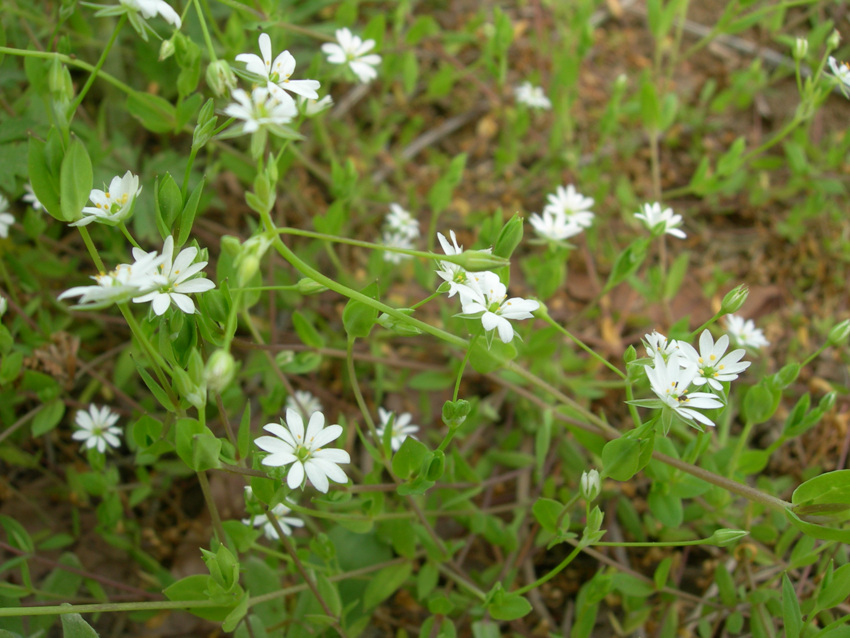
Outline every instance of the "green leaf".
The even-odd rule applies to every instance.
[[[749,388],[744,398],[742,410],[745,421],[752,424],[759,424],[768,420],[773,414],[777,408],[782,392],[772,389],[766,381],[761,381],[756,385]]]
[[[802,615],[797,595],[786,572],[782,577],[782,612],[786,638],[800,638],[800,636],[803,624]]]
[[[163,590],[163,594],[171,601],[187,601],[186,610],[195,615],[205,619],[221,622],[230,614],[235,605],[216,607],[192,608],[191,602],[209,601],[208,590],[212,577],[202,574],[196,574],[177,581]],[[234,603],[242,602],[235,599]]]
[[[607,283],[605,287],[604,292],[608,291],[623,281],[637,270],[645,259],[650,242],[650,238],[639,238],[633,242],[624,250],[620,253],[616,259]]]
[[[177,224],[174,230],[176,235],[175,240],[175,249],[179,248],[188,240],[197,212],[200,199],[205,183],[205,178],[202,178],[190,195],[182,211]]]
[[[34,552],[34,546],[33,542],[25,528],[17,520],[5,515],[0,515],[0,524],[6,531],[8,543],[14,547],[29,554]]]
[[[157,227],[163,240],[171,234],[176,219],[183,206],[183,200],[180,188],[170,174],[166,172],[164,176],[158,178],[155,190],[155,199],[156,219]]]
[[[555,535],[559,530],[559,526],[563,526],[564,521],[569,521],[569,517],[561,517],[566,507],[561,503],[551,499],[540,497],[534,504],[532,508],[533,513],[538,522],[544,530]]]
[[[238,603],[224,619],[222,623],[222,630],[225,632],[231,632],[236,628],[240,621],[244,618],[248,611],[248,605],[249,599],[247,594],[243,594],[240,598]]]
[[[668,272],[664,290],[664,299],[671,300],[676,296],[682,283],[688,268],[689,260],[689,252],[683,252],[676,257]]]
[[[347,334],[352,338],[364,338],[368,336],[376,322],[379,311],[375,308],[362,302],[350,298],[343,311],[343,323]],[[377,284],[373,283],[368,286],[361,291],[365,295],[375,299],[377,296]]]
[[[489,347],[484,339],[480,338],[474,342],[469,359],[469,364],[473,369],[482,374],[487,374],[502,367],[517,356],[517,350],[513,343],[514,342],[504,343],[497,337],[492,339],[492,341]]]
[[[54,399],[46,404],[38,414],[33,418],[32,425],[32,435],[35,437],[40,436],[54,429],[60,422],[65,412],[65,405],[63,400],[59,399]]]
[[[363,605],[364,609],[371,609],[387,598],[400,588],[410,576],[412,572],[412,565],[407,562],[396,565],[392,565],[381,570],[370,579],[363,596]]]
[[[222,441],[216,437],[210,432],[202,432],[204,433],[194,435],[192,441],[192,460],[191,467],[196,471],[202,471],[220,467],[221,463],[219,458],[221,451]]]
[[[51,216],[63,222],[59,200],[61,164],[64,152],[62,148],[61,136],[54,127],[50,132],[46,143],[33,137],[29,138],[28,157],[28,164],[29,178],[35,195]]]
[[[250,401],[247,401],[245,407],[237,435],[237,448],[240,457],[246,457],[250,448],[250,444],[252,439],[250,409]]]
[[[639,97],[641,118],[644,125],[649,131],[660,131],[661,115],[661,111],[657,94],[651,75],[649,73],[645,73],[642,79]]]
[[[84,620],[80,614],[65,614],[61,615],[61,621],[63,632],[63,638],[99,638],[97,632]],[[61,605],[71,607],[67,602]]]
[[[130,114],[139,120],[144,127],[155,133],[166,133],[175,129],[176,123],[176,111],[173,105],[161,97],[148,93],[130,90],[126,102],[126,107]]]
[[[531,612],[532,608],[529,602],[519,594],[498,592],[491,603],[486,607],[489,613],[495,620],[509,621],[521,618]]]
[[[69,222],[76,221],[82,217],[82,209],[88,201],[91,193],[93,180],[91,160],[85,147],[79,139],[74,138],[71,143],[62,161],[60,173],[60,211],[63,220]]]
[[[446,208],[451,200],[454,189],[459,183],[463,173],[467,157],[465,153],[461,153],[453,158],[446,173],[436,182],[429,192],[427,199],[434,215],[438,214]]]
[[[419,472],[422,467],[423,463],[430,453],[429,449],[422,443],[412,437],[407,437],[402,444],[400,448],[392,458],[392,465],[393,473],[403,479],[407,479]]]
[[[136,367],[145,384],[151,391],[162,406],[167,410],[171,412],[177,412],[177,408],[171,400],[166,392],[140,364],[136,361]]]
[[[605,475],[619,481],[626,481],[636,474],[640,467],[640,462],[642,439],[627,437],[621,437],[608,442],[602,450],[602,461]]]
[[[845,564],[834,571],[828,583],[825,577],[817,594],[817,605],[822,609],[829,609],[838,605],[844,601],[850,594],[850,564]]]
[[[316,348],[323,348],[325,345],[325,340],[311,322],[306,319],[303,314],[298,311],[293,311],[291,318],[292,322],[297,334],[304,344]]]

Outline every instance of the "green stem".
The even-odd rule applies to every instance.
[[[144,602],[108,603],[73,605],[66,604],[55,606],[27,606],[11,608],[0,608],[0,617],[24,617],[55,615],[113,612],[144,611],[179,610],[209,608],[222,606],[222,601],[206,600],[196,600],[192,601],[166,601]]]
[[[105,273],[106,271],[105,267],[85,225],[77,227],[89,253],[99,273]]]
[[[226,542],[227,537],[224,532],[220,516],[214,499],[211,492],[209,481],[204,470],[196,472],[203,495],[207,505],[208,510],[210,514],[215,534],[218,541],[223,544]]]
[[[410,305],[410,309],[414,310],[422,306],[443,294],[439,292],[435,292],[430,295],[424,299],[411,306]]]
[[[727,476],[731,476],[735,472],[741,455],[748,440],[754,426],[753,422],[747,420],[736,443],[732,458],[729,463]]]
[[[717,313],[689,334],[688,341],[692,341],[699,334],[719,319],[722,315],[721,313]]]
[[[99,77],[128,94],[135,92],[131,87],[113,76],[102,71],[97,71],[95,66],[75,58],[62,54],[54,52],[25,50],[0,46],[0,54],[5,54],[22,57],[31,57],[51,60],[55,59],[64,64],[92,72],[97,72]]]
[[[127,19],[127,14],[122,14],[107,44],[102,53],[100,58],[91,72],[85,84],[67,112],[68,121],[72,118],[76,110],[80,105],[92,85],[99,74],[102,67],[119,33]]]
[[[547,582],[553,578],[570,564],[582,550],[583,546],[579,545],[558,565],[552,570],[542,577],[531,583],[511,593],[513,593],[521,595]]]
[[[381,442],[376,427],[364,398],[361,392],[354,367],[353,350],[355,338],[349,336],[347,347],[347,367],[350,379],[349,379],[356,401],[374,441]],[[388,459],[384,459],[384,464],[392,476],[391,468],[389,464]]]
[[[194,0],[194,3],[196,11],[201,28],[203,37],[206,45],[211,62],[217,61],[217,57],[213,45],[207,26],[204,14],[202,8],[197,0]]]
[[[471,340],[465,356],[459,369],[457,376],[453,394],[453,402],[458,400],[459,388],[463,374],[463,373],[468,362],[474,345],[480,335],[475,335]]]
[[[566,336],[587,353],[594,358],[610,369],[622,379],[626,379],[627,375],[603,357],[597,353],[565,328],[556,322],[546,313],[541,313],[538,310],[538,315],[547,323]]]
[[[128,240],[132,246],[141,250],[141,247],[134,239],[127,228],[125,223],[121,222],[118,226],[122,233]]]

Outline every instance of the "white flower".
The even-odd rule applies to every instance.
[[[215,284],[204,276],[194,279],[190,279],[207,265],[206,261],[193,263],[198,253],[198,249],[194,247],[184,248],[173,261],[173,237],[169,235],[165,240],[162,253],[162,262],[159,266],[159,273],[164,280],[157,289],[141,296],[133,297],[133,302],[138,303],[152,302],[152,309],[156,315],[163,315],[172,302],[183,312],[187,314],[193,314],[195,310],[194,302],[186,295],[192,293],[202,293],[214,288]],[[149,254],[134,247],[133,253],[137,260],[143,259]]]
[[[180,29],[182,24],[179,14],[167,3],[162,0],[119,0],[120,4],[130,9],[141,13],[145,19],[149,19],[158,15],[174,26],[175,28]]]
[[[541,216],[534,212],[529,218],[529,221],[538,235],[545,240],[560,242],[579,234],[584,231],[584,227],[576,223],[562,213],[554,213],[548,210],[544,210]]]
[[[726,321],[728,332],[733,340],[739,345],[745,348],[762,348],[770,345],[761,329],[757,328],[751,319],[745,319],[733,314],[726,316]]]
[[[409,250],[414,249],[414,245],[410,236],[401,232],[389,229],[385,229],[382,236],[382,242],[385,246]],[[386,262],[397,264],[403,261],[411,258],[411,255],[389,251],[383,251],[383,258]]]
[[[487,271],[467,274],[467,283],[459,286],[463,314],[470,315],[481,313],[482,325],[486,331],[497,330],[499,338],[505,343],[509,343],[513,338],[515,333],[509,319],[514,320],[531,318],[533,312],[539,308],[539,302],[516,297],[506,300],[506,288],[495,273]]]
[[[281,529],[286,536],[292,536],[292,527],[303,527],[305,523],[301,519],[285,516],[292,510],[284,504],[280,503],[271,508],[270,512],[251,516],[252,518],[242,519],[243,524],[256,527],[262,527],[265,537],[270,540],[278,540],[279,538],[277,531],[271,521],[271,518],[276,519]]]
[[[120,437],[122,430],[114,426],[119,417],[106,407],[99,408],[92,403],[88,412],[78,411],[75,417],[75,422],[79,429],[72,434],[73,440],[84,441],[83,449],[97,448],[99,452],[104,453],[108,446],[115,448],[120,446]]]
[[[231,96],[237,101],[228,105],[223,112],[228,116],[245,121],[242,133],[252,133],[263,127],[288,124],[297,114],[297,108],[292,100],[279,101],[267,88],[258,87],[250,95],[242,89],[235,89]]]
[[[322,406],[318,399],[308,391],[296,390],[293,394],[287,397],[285,405],[286,409],[291,409],[302,415],[302,417],[309,420],[310,416],[315,412],[322,412]]]
[[[551,109],[551,103],[543,91],[542,87],[532,85],[531,83],[527,81],[515,88],[515,95],[517,102],[521,103],[533,108],[537,108],[547,110]]]
[[[290,79],[296,67],[296,61],[287,49],[281,53],[272,62],[272,50],[270,37],[265,32],[259,35],[259,47],[262,54],[262,58],[252,53],[236,55],[236,60],[246,63],[246,70],[267,80],[267,89],[280,101],[295,101],[286,91],[311,99],[317,99],[319,94],[315,91],[320,87],[320,82],[313,80],[294,80]]]
[[[583,228],[588,228],[593,224],[594,214],[589,210],[594,204],[594,199],[584,196],[577,192],[574,186],[570,184],[565,188],[560,186],[556,188],[556,192],[547,196],[547,204],[544,208],[543,213],[549,212],[558,215],[564,215],[567,221],[571,222]]]
[[[109,273],[102,273],[92,277],[98,285],[74,287],[61,294],[58,299],[76,296],[80,297],[77,306],[84,305],[88,308],[102,308],[117,302],[129,301],[131,297],[141,294],[145,294],[162,285],[165,280],[158,272],[157,268],[163,261],[164,257],[153,253],[146,253],[133,264],[121,264]]]
[[[314,116],[333,106],[334,102],[331,96],[327,95],[320,99],[309,99],[299,95],[297,99],[298,110],[308,117]]]
[[[643,221],[648,230],[655,232],[657,225],[660,229],[657,234],[669,234],[680,239],[684,239],[686,235],[683,231],[679,229],[682,223],[682,215],[674,214],[671,208],[666,208],[662,211],[660,203],[656,202],[651,204],[648,203],[643,205],[642,212],[633,214],[635,217]]]
[[[838,62],[834,57],[830,56],[828,59],[828,63],[833,74],[840,83],[840,87],[845,96],[849,95],[847,91],[850,86],[850,64],[847,62]]]
[[[325,428],[325,416],[320,412],[314,412],[310,417],[306,433],[302,417],[295,410],[286,409],[286,427],[280,424],[270,423],[262,428],[275,436],[261,436],[254,441],[259,448],[271,453],[262,460],[263,465],[277,467],[293,464],[287,475],[287,484],[290,489],[298,489],[302,484],[305,477],[322,493],[327,493],[329,486],[329,479],[339,483],[347,483],[347,477],[338,464],[350,463],[350,455],[344,450],[335,448],[323,449],[325,445],[337,439],[344,431],[340,425],[331,425]]]
[[[353,35],[349,29],[343,28],[335,31],[337,43],[326,43],[322,45],[322,51],[326,54],[328,62],[334,64],[348,64],[349,68],[355,73],[361,83],[367,83],[377,77],[377,72],[375,68],[381,61],[381,56],[374,54],[366,54],[375,47],[375,41],[371,39],[364,41],[358,36]]]
[[[377,429],[378,438],[382,441],[387,427],[391,419],[393,419],[390,444],[393,451],[398,451],[405,439],[419,430],[419,426],[410,424],[412,417],[410,413],[402,413],[394,416],[394,413],[378,407],[380,423]]]
[[[699,353],[689,344],[680,342],[681,352],[686,359],[695,369],[697,373],[693,380],[694,385],[703,385],[708,383],[711,388],[718,391],[722,390],[722,382],[731,381],[737,379],[739,374],[750,366],[751,362],[741,362],[740,360],[747,352],[743,349],[737,349],[724,356],[729,344],[729,337],[724,334],[715,342],[709,330],[705,329],[701,335],[699,341]]]
[[[682,367],[679,353],[673,353],[666,362],[659,352],[655,354],[653,366],[645,365],[645,370],[653,391],[658,397],[666,408],[670,408],[685,420],[694,420],[705,425],[714,426],[714,422],[697,410],[704,409],[713,409],[722,407],[723,403],[711,393],[701,392],[689,392],[689,387],[696,374],[696,369],[691,366]]]
[[[669,339],[658,331],[654,331],[650,334],[646,334],[642,340],[648,357],[654,359],[657,353],[661,354],[664,361],[667,361],[670,355],[679,351],[679,343],[675,340]],[[679,360],[684,362],[684,358]]]
[[[391,203],[390,208],[391,212],[385,217],[385,225],[390,229],[411,238],[418,238],[420,234],[419,222],[413,217],[411,213],[401,207],[399,204]]]
[[[44,210],[44,206],[38,199],[34,192],[31,184],[29,182],[23,186],[26,192],[23,196],[23,200],[29,204],[33,209],[37,211]]]
[[[116,176],[111,180],[108,190],[91,189],[90,199],[94,205],[93,207],[86,207],[81,210],[84,216],[79,220],[68,225],[71,226],[84,226],[96,221],[110,226],[114,226],[124,221],[130,216],[136,196],[141,192],[138,176],[134,175],[128,170],[123,177]]]
[[[467,272],[463,267],[446,261],[440,261],[440,270],[436,271],[437,275],[449,284],[449,297],[454,296],[459,290],[460,285],[466,283],[468,277]],[[450,231],[451,244],[442,233],[437,233],[438,240],[443,250],[446,255],[460,255],[463,251],[463,247],[458,245],[456,236],[454,230]]]
[[[15,221],[14,216],[8,212],[9,200],[4,196],[0,194],[0,238],[7,238],[9,233],[9,229]]]

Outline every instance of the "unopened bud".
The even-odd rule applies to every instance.
[[[581,491],[582,495],[586,501],[590,502],[594,500],[599,496],[601,489],[600,477],[599,472],[595,469],[583,473],[581,477]]]
[[[840,34],[837,30],[833,30],[832,34],[828,37],[827,42],[827,50],[831,51],[838,48],[841,38]]]
[[[169,39],[162,42],[160,48],[158,60],[161,62],[175,54],[176,48],[173,39]]]
[[[217,350],[210,356],[205,367],[204,374],[204,378],[209,390],[218,393],[222,392],[233,379],[236,369],[236,364],[232,355],[227,350]]]
[[[198,409],[202,409],[206,403],[206,388],[194,382],[188,373],[176,367],[173,370],[173,376],[177,390],[181,398],[186,399],[190,404]]]
[[[850,320],[844,320],[832,328],[829,333],[828,340],[828,345],[843,345],[850,334]]]
[[[404,320],[399,319],[386,313],[381,313],[376,322],[384,328],[405,336],[415,336],[422,333],[421,329]],[[408,316],[412,315],[415,310],[408,308],[400,308],[399,311]]]
[[[493,254],[500,257],[509,258],[521,241],[523,236],[523,219],[516,213],[502,228],[496,241],[493,250]]]
[[[732,544],[743,538],[749,534],[749,532],[744,530],[737,530],[725,528],[722,528],[715,531],[713,535],[708,539],[708,543],[717,546],[724,546]]]
[[[328,288],[312,279],[308,278],[301,278],[296,285],[296,290],[303,295],[309,295],[318,294],[327,290]]]
[[[471,406],[468,401],[461,399],[456,401],[446,401],[443,406],[442,411],[442,421],[451,429],[455,429],[464,423],[471,410]]]
[[[8,302],[6,298],[1,296],[0,297],[0,319],[6,313],[8,306]]]
[[[723,314],[729,314],[737,312],[744,305],[749,293],[747,286],[743,284],[741,284],[726,294],[722,301],[720,313]]]
[[[229,94],[236,85],[236,77],[227,61],[223,60],[216,60],[208,65],[205,76],[207,84],[216,96],[220,97]]]
[[[806,38],[797,37],[792,48],[792,53],[795,60],[802,60],[807,57],[808,49],[808,42]]]
[[[221,250],[229,256],[236,257],[240,252],[242,244],[237,237],[225,235],[221,239],[220,244]]]
[[[48,73],[48,87],[54,99],[62,101],[70,101],[73,97],[73,85],[68,68],[54,57]]]
[[[454,255],[447,255],[441,258],[441,261],[448,261],[458,265],[468,271],[473,272],[492,270],[509,266],[511,262],[506,258],[493,255],[490,250],[477,250],[473,251],[467,251]]]

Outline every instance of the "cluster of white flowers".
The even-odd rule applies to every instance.
[[[699,350],[685,342],[669,339],[656,331],[645,336],[644,344],[652,364],[644,367],[653,391],[661,401],[661,407],[671,409],[686,421],[695,421],[712,427],[714,422],[698,410],[721,408],[725,402],[712,392],[694,392],[690,388],[705,386],[723,396],[723,383],[734,381],[751,363],[741,360],[747,351],[739,349],[726,353],[730,340],[728,335],[722,335],[716,342],[708,330],[704,330],[699,339]]]
[[[730,336],[740,347],[758,349],[769,346],[770,342],[766,338],[762,330],[756,327],[752,319],[745,319],[733,314],[726,316],[727,329]]]
[[[62,293],[58,298],[79,297],[79,305],[88,308],[99,308],[131,300],[136,303],[151,302],[155,315],[163,315],[172,303],[185,313],[194,314],[195,306],[188,294],[205,292],[215,287],[214,283],[203,276],[202,269],[207,265],[206,261],[193,263],[199,251],[194,247],[185,248],[173,259],[174,244],[171,235],[164,242],[162,254],[148,253],[137,248],[133,248],[134,264],[121,264],[111,272],[94,276],[97,285],[74,287]],[[192,278],[201,272],[202,277]]]
[[[409,212],[396,203],[391,203],[390,208],[390,213],[386,216],[383,227],[382,242],[385,246],[404,249],[414,249],[413,241],[421,235],[418,222]],[[384,251],[383,256],[385,261],[396,264],[411,257],[406,254],[388,251]]]
[[[115,426],[119,417],[107,407],[100,408],[92,403],[87,411],[77,411],[75,418],[75,422],[79,429],[72,434],[72,439],[83,442],[83,449],[96,448],[100,453],[104,453],[108,447],[116,448],[120,446],[121,429]]]
[[[398,451],[405,439],[409,436],[416,438],[414,435],[420,429],[417,425],[411,424],[412,416],[410,413],[401,413],[396,415],[394,412],[379,408],[379,412],[380,424],[377,428],[377,435],[382,441],[387,428],[392,420],[390,445],[393,451]]]
[[[517,102],[533,108],[545,110],[551,109],[551,103],[541,87],[533,85],[527,81],[516,87],[514,91]]]
[[[674,214],[671,208],[662,208],[659,202],[643,204],[640,212],[634,214],[635,217],[641,220],[649,231],[658,235],[668,234],[681,239],[686,238],[686,235],[680,228],[682,224],[682,215]]]
[[[449,298],[457,293],[460,297],[463,315],[480,318],[485,331],[489,332],[495,330],[502,342],[509,343],[516,335],[509,320],[529,319],[539,307],[539,302],[516,297],[508,299],[506,287],[495,273],[489,271],[467,272],[462,266],[441,260],[437,273],[448,285]],[[451,243],[439,232],[438,239],[446,255],[460,255],[463,251],[463,247],[458,245],[455,233],[450,231]]]
[[[530,216],[529,221],[538,235],[547,241],[560,242],[579,234],[592,225],[594,216],[590,209],[594,203],[593,198],[586,197],[577,192],[574,186],[570,184],[565,187],[558,187],[555,193],[547,196],[547,204],[540,215],[535,213]]]
[[[322,51],[326,54],[328,63],[341,65],[346,64],[362,84],[368,83],[377,77],[376,67],[381,63],[381,56],[369,52],[375,47],[375,40],[369,39],[364,41],[358,36],[353,35],[348,28],[337,29],[335,33],[337,43],[326,43],[322,45]]]
[[[321,412],[323,408],[319,400],[311,392],[300,390],[295,390],[293,394],[287,397],[285,407],[293,410],[300,414],[304,419],[308,420],[314,412]]]
[[[70,226],[85,226],[93,222],[114,226],[128,219],[132,212],[135,199],[142,189],[139,183],[139,178],[128,170],[123,177],[116,176],[111,180],[108,190],[92,189],[90,199],[94,206],[82,208],[83,217],[75,222],[71,223]]]
[[[293,490],[301,487],[306,478],[320,492],[327,493],[329,486],[329,479],[338,483],[347,483],[347,477],[339,465],[350,463],[350,455],[344,450],[335,448],[324,449],[325,445],[337,439],[343,432],[341,425],[332,425],[325,427],[325,418],[322,412],[312,412],[305,434],[303,417],[296,410],[286,409],[286,426],[275,423],[267,424],[262,428],[274,436],[262,436],[254,441],[257,446],[270,454],[262,459],[262,465],[273,467],[291,465],[287,474],[287,485]]]

